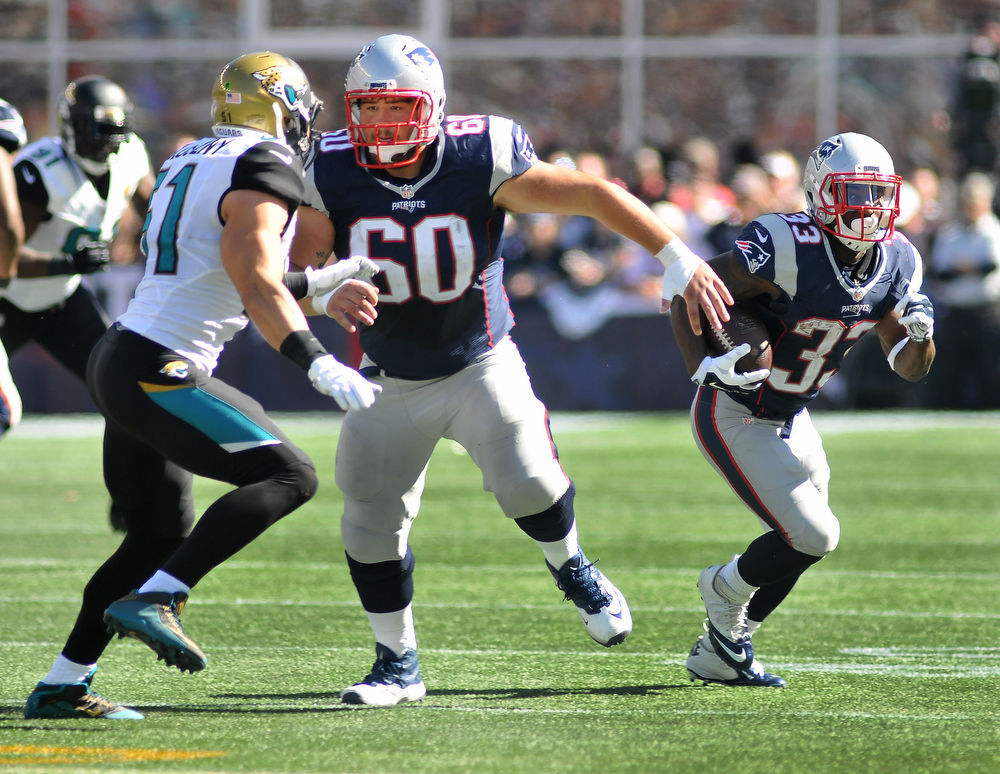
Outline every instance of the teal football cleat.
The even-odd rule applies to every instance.
[[[559,590],[563,591],[567,600],[571,600],[576,606],[589,635],[597,642],[606,647],[617,645],[627,638],[632,628],[632,618],[628,604],[621,592],[579,551],[576,555],[565,563],[557,570],[546,562]]]
[[[110,604],[105,612],[104,621],[111,633],[123,637],[132,637],[145,643],[169,666],[175,666],[182,671],[196,672],[204,669],[208,659],[196,643],[186,634],[178,617],[187,599],[187,595],[183,593],[151,592],[140,593],[134,592]]]
[[[426,688],[422,680],[416,650],[408,649],[400,657],[380,643],[376,643],[376,660],[370,673],[362,681],[342,690],[341,701],[347,704],[387,707],[406,702],[413,702],[421,700],[426,696]]]
[[[91,691],[91,682],[96,671],[96,666],[81,682],[69,684],[48,684],[40,681],[28,698],[24,710],[24,718],[29,719],[108,719],[143,720],[143,715]]]

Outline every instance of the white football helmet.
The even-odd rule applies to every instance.
[[[803,175],[803,186],[809,212],[820,226],[852,250],[858,252],[866,250],[871,243],[882,241],[892,235],[895,220],[898,215],[901,177],[895,174],[893,162],[888,152],[880,143],[868,136],[856,133],[841,133],[826,140],[813,151],[806,162]]]
[[[369,168],[391,168],[410,164],[417,158],[422,148],[435,140],[444,117],[445,94],[443,73],[437,58],[428,47],[410,36],[392,34],[380,37],[364,47],[351,64],[345,79],[345,102],[348,131],[359,165]],[[407,120],[385,123],[368,122],[361,107],[363,101],[386,98],[414,100]]]

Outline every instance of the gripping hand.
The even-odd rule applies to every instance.
[[[368,281],[379,271],[378,266],[368,258],[363,256],[354,256],[319,269],[306,268],[305,272],[307,276],[308,284],[307,296],[312,297],[321,296],[334,290],[348,279],[360,279]]]
[[[108,243],[99,241],[84,243],[73,253],[53,256],[50,262],[49,273],[53,275],[62,275],[89,274],[105,270],[109,264],[111,259]]]
[[[932,303],[926,295],[908,292],[896,305],[895,311],[900,314],[899,323],[905,327],[909,338],[913,341],[922,342],[933,337],[934,325],[934,315]]]
[[[770,370],[764,369],[740,373],[735,371],[735,363],[751,349],[749,344],[744,343],[717,357],[706,356],[690,379],[697,384],[712,387],[737,394],[749,394],[758,390],[770,374]]]
[[[343,410],[367,408],[373,404],[377,395],[383,389],[380,385],[370,382],[355,370],[341,363],[332,355],[326,354],[315,359],[309,368],[308,376],[314,388],[323,394],[333,398]]]

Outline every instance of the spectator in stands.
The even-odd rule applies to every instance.
[[[1000,220],[992,209],[996,188],[995,178],[981,172],[972,172],[963,179],[959,188],[957,217],[942,226],[929,257],[926,273],[926,288],[936,307],[941,358],[929,381],[928,405],[935,408],[969,409],[1000,408],[1000,357],[996,354],[1000,340]]]
[[[760,215],[773,211],[773,201],[768,175],[762,168],[754,164],[743,164],[734,171],[730,184],[736,201],[725,218],[710,226],[705,235],[705,240],[709,247],[710,254],[714,255],[732,250],[734,241],[742,230],[743,226]]]
[[[805,209],[806,203],[804,194],[801,187],[801,167],[793,154],[786,150],[779,149],[765,153],[761,158],[759,163],[768,175],[771,186],[774,203],[774,211],[784,213],[797,212]]]

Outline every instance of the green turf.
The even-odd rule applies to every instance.
[[[571,604],[562,602],[536,548],[500,514],[467,456],[443,441],[432,460],[423,507],[411,538],[416,557],[416,615],[427,700],[388,710],[348,708],[338,703],[338,690],[366,674],[374,655],[370,634],[347,573],[338,531],[339,495],[331,477],[337,425],[325,419],[287,422],[290,433],[318,462],[322,483],[316,498],[202,581],[183,615],[186,628],[209,655],[209,668],[194,676],[167,669],[134,640],[114,641],[101,662],[94,689],[145,712],[145,722],[23,720],[23,700],[49,667],[73,622],[83,584],[117,542],[107,525],[98,436],[47,437],[34,418],[0,444],[0,766],[28,772],[195,771],[537,774],[543,772],[789,772],[991,772],[1000,770],[1000,593],[1000,480],[996,472],[1000,419],[997,415],[875,415],[817,417],[833,470],[831,504],[843,523],[840,548],[807,574],[754,640],[761,661],[789,681],[788,689],[739,689],[691,684],[682,665],[704,615],[694,581],[704,565],[725,560],[757,534],[756,522],[715,476],[693,445],[685,416],[557,415],[553,426],[564,466],[576,481],[581,544],[630,599],[636,630],[623,645],[606,651],[588,639]],[[202,481],[196,491],[202,508],[221,487]]]

